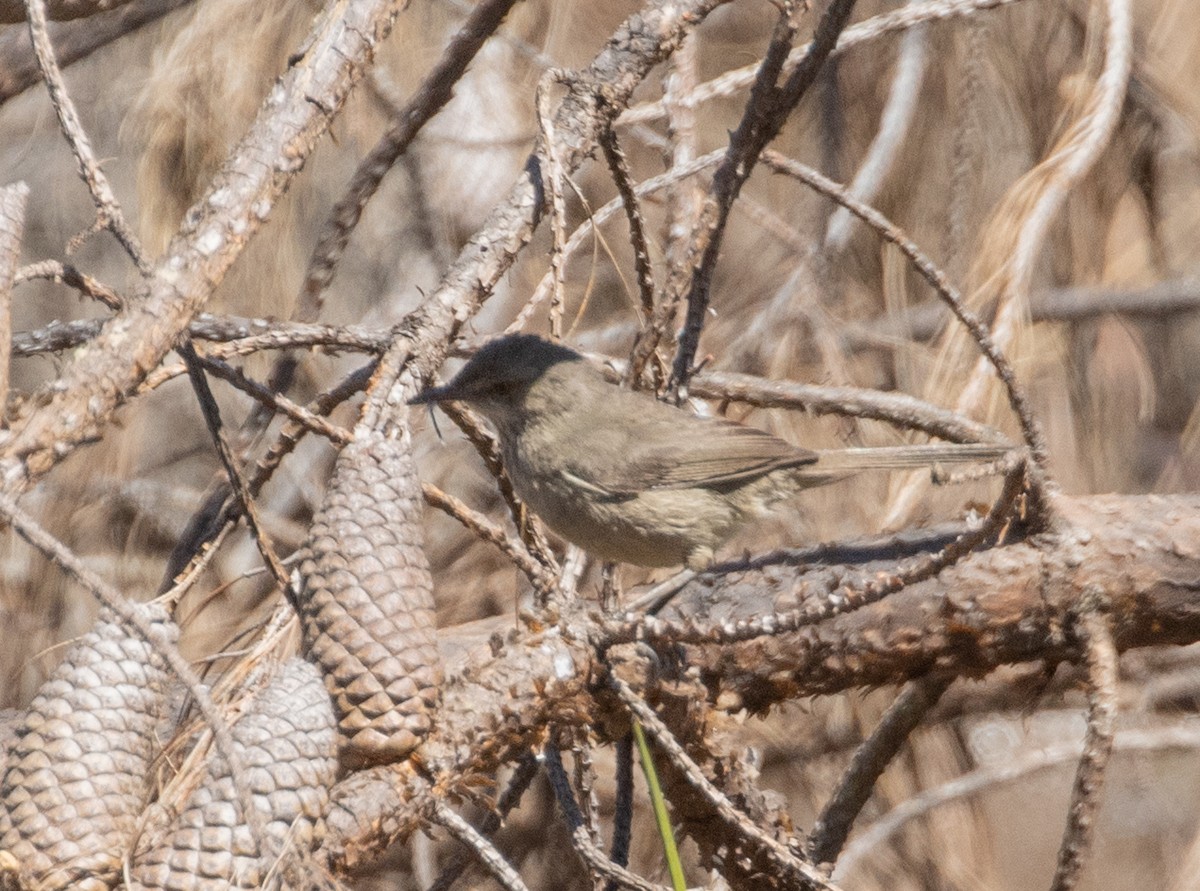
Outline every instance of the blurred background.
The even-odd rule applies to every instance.
[[[1190,0],[1134,0],[1133,70],[1112,138],[1050,226],[1004,342],[1049,439],[1054,475],[1068,493],[1194,491],[1199,472],[1200,312],[1200,34]],[[1025,0],[874,39],[835,57],[772,148],[846,183],[905,229],[987,316],[994,310],[1024,212],[1047,186],[1034,172],[1083,112],[1105,59],[1104,3]],[[730,219],[700,353],[710,367],[807,382],[901,390],[953,408],[976,359],[899,252],[802,185],[762,167],[752,176]],[[1052,873],[1083,724],[1083,696],[1066,669],[1053,678],[1034,665],[955,687],[884,776],[848,852],[838,874],[846,888],[1021,889],[1046,885]],[[321,321],[386,328],[419,304],[521,170],[537,133],[534,93],[543,70],[585,65],[638,3],[525,0],[479,55],[449,106],[428,125],[369,206],[327,295]],[[150,249],[158,254],[248,124],[320,8],[308,0],[192,2],[68,67],[66,81],[120,200]],[[169,555],[221,471],[186,380],[175,379],[128,405],[101,441],[76,453],[23,501],[67,544],[131,596],[149,597],[162,585]],[[1200,888],[1200,662],[1190,648],[1132,653],[1123,658],[1122,725],[1085,886],[1093,889]],[[419,0],[402,13],[375,66],[271,219],[222,284],[209,312],[284,319],[291,314],[318,229],[354,171],[472,7],[466,0]],[[617,128],[637,182],[726,145],[746,99],[745,87],[687,106],[689,88],[761,58],[777,14],[766,0],[740,0],[713,12],[684,50],[637,94],[639,104],[673,96],[672,111]],[[784,795],[797,826],[808,828],[848,758],[896,691],[882,690],[799,703],[741,725],[767,786]],[[9,534],[0,543],[0,708],[25,706],[66,642],[91,626],[95,604]],[[31,186],[22,262],[64,257],[67,242],[93,222],[93,208],[39,84],[0,104],[0,178]],[[962,515],[995,493],[987,484],[930,493],[901,478],[864,478],[810,494],[730,550],[829,540]],[[583,241],[566,266],[565,340],[577,347],[625,357],[640,326],[625,216],[618,212]],[[252,542],[242,534],[230,540],[179,610],[188,655],[201,660],[237,647],[275,605]],[[512,611],[530,594],[525,579],[502,554],[432,510],[425,523],[442,627]],[[309,436],[269,485],[260,504],[282,554],[299,548],[332,466],[333,448]],[[546,793],[536,788],[500,837],[531,887],[584,887]],[[420,473],[503,523],[508,515],[484,466],[449,422],[438,435],[422,420]],[[900,434],[881,423],[699,405],[750,422],[812,448],[900,443]],[[466,334],[494,334],[511,324],[549,268],[550,228],[545,225]],[[677,249],[670,223],[686,225],[713,167],[644,201],[658,283]],[[361,888],[426,888],[453,844],[418,837],[358,881]],[[106,313],[62,285],[30,281],[15,291],[14,330]],[[138,278],[115,242],[92,236],[69,260],[124,294]],[[568,191],[568,233],[617,194],[604,164],[590,163]],[[293,398],[308,399],[366,361],[327,352],[304,356]],[[634,865],[654,877],[662,859],[648,816],[637,814]],[[13,389],[29,391],[56,371],[52,352],[14,362]],[[961,408],[1015,433],[1002,400],[984,388]],[[216,384],[228,424],[249,414],[245,397]],[[862,0],[853,17],[859,22],[904,4]],[[601,799],[610,816],[608,750],[600,751]],[[251,377],[267,376],[270,355],[244,361]],[[547,331],[545,305],[531,312],[527,330]],[[625,571],[627,588],[659,577]]]

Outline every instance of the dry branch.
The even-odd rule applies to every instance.
[[[341,15],[320,15],[305,45],[307,49],[275,86],[250,131],[234,150],[202,199],[186,215],[185,222],[147,282],[129,299],[127,308],[105,324],[100,334],[80,350],[58,380],[46,387],[38,410],[26,409],[0,441],[0,485],[8,495],[18,494],[81,444],[97,437],[115,409],[131,395],[150,369],[156,367],[195,314],[211,294],[248,241],[268,217],[274,203],[295,176],[371,59],[376,46],[386,35],[398,10],[398,0],[372,0],[335,7]]]
[[[1000,665],[1042,660],[1052,663],[1080,659],[1078,644],[1066,631],[1086,589],[1105,591],[1117,649],[1200,640],[1200,610],[1195,595],[1200,569],[1200,497],[1104,496],[1060,499],[1057,509],[1076,531],[1068,536],[1042,535],[972,554],[939,575],[873,604],[802,631],[730,645],[688,645],[682,659],[670,639],[656,637],[651,619],[642,638],[663,651],[660,665],[685,664],[706,680],[710,701],[758,712],[800,697],[902,682],[936,671],[947,676],[980,677]],[[444,790],[468,788],[503,764],[515,762],[555,724],[604,726],[614,704],[603,695],[605,627],[586,613],[565,614],[558,628],[533,632],[514,629],[505,617],[440,632],[440,644],[449,667],[438,724],[422,746],[422,756]],[[686,585],[670,608],[674,620],[734,621],[794,607],[802,598],[826,598],[896,562],[893,553],[856,566],[783,563],[704,575]],[[356,778],[334,798],[341,802],[326,853],[340,869],[359,864],[417,826],[426,793],[406,770],[394,770]]]

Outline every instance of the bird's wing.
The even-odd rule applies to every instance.
[[[695,488],[718,488],[748,481],[780,468],[813,464],[818,458],[816,453],[796,447],[781,439],[758,429],[729,421],[712,420],[686,425],[695,435],[680,446],[676,438],[646,436],[641,439],[629,438],[622,461],[600,470],[593,467],[588,474],[572,473],[572,480],[614,497],[628,497],[644,491]]]

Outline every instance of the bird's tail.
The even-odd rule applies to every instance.
[[[965,444],[936,443],[932,444],[890,447],[858,448],[818,451],[818,460],[814,463],[797,469],[798,475],[817,484],[834,481],[869,469],[886,470],[932,467],[937,465],[992,462],[1005,457],[1015,450],[1013,446],[977,443]]]

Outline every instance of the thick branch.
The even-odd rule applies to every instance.
[[[981,676],[999,665],[1034,660],[1075,660],[1078,650],[1062,628],[1086,591],[1099,590],[1112,599],[1114,635],[1119,650],[1155,644],[1193,642],[1200,638],[1197,561],[1200,556],[1200,498],[1192,496],[1097,496],[1056,499],[1069,531],[1059,536],[1047,534],[974,554],[931,579],[867,607],[777,639],[761,638],[729,648],[697,645],[687,660],[708,673],[720,690],[755,711],[800,696],[899,682],[937,670],[961,676]],[[855,568],[775,565],[691,583],[676,599],[670,617],[704,617],[704,623],[730,623],[793,608],[809,597],[827,599],[894,569],[894,564],[868,563]]]
[[[665,653],[659,664],[695,667],[723,708],[760,710],[803,696],[904,681],[936,669],[945,676],[985,674],[998,665],[1041,659],[1077,659],[1079,646],[1066,632],[1084,590],[1102,590],[1111,598],[1114,638],[1118,648],[1200,641],[1200,602],[1195,595],[1200,575],[1200,496],[1104,496],[1061,500],[1058,508],[1075,532],[1071,537],[1043,536],[972,554],[940,575],[862,609],[793,634],[727,646],[694,644],[682,660],[668,635],[648,620],[645,638]],[[419,755],[447,788],[469,789],[503,764],[516,762],[553,724],[607,726],[604,716],[612,701],[592,698],[604,666],[588,639],[603,640],[596,618],[582,613],[565,616],[560,628],[537,633],[514,629],[509,616],[441,631],[440,642],[449,673],[437,725]],[[797,592],[824,597],[895,562],[848,566],[813,566],[775,565],[696,579],[676,599],[675,614],[729,622],[795,606]],[[415,775],[390,771],[349,779],[331,819],[326,854],[343,869],[377,855],[390,840],[413,831],[426,800]],[[617,720],[614,732],[624,733],[625,723]]]

